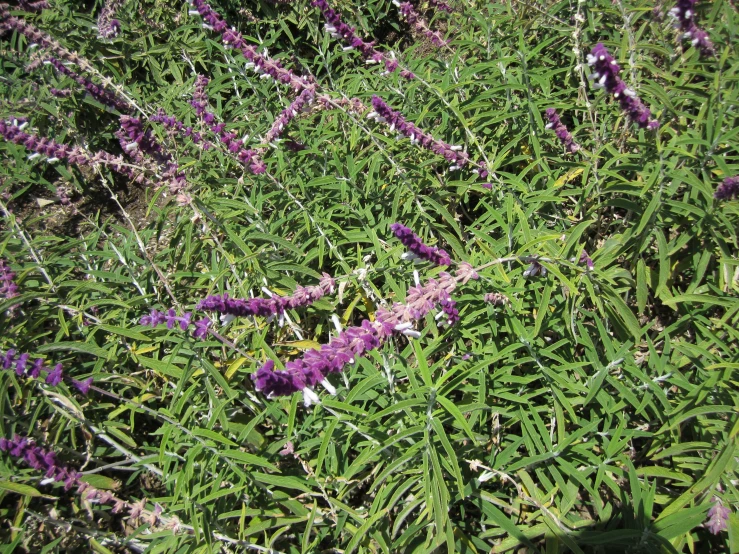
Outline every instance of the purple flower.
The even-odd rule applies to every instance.
[[[430,6],[439,10],[444,11],[450,14],[454,12],[453,8],[447,3],[442,0],[428,0]]]
[[[659,128],[659,122],[652,119],[650,110],[640,101],[635,92],[627,87],[624,81],[620,79],[619,75],[621,68],[602,43],[598,43],[587,56],[588,64],[594,68],[591,77],[596,80],[593,88],[603,88],[618,100],[621,108],[633,122],[642,128],[653,130]]]
[[[585,250],[583,250],[579,259],[579,263],[585,263],[589,271],[591,271],[594,269],[594,265],[593,261],[589,256]]]
[[[407,249],[416,257],[429,261],[436,265],[451,265],[451,260],[449,254],[444,250],[435,247],[431,247],[423,243],[419,236],[414,233],[411,229],[398,223],[394,223],[389,228]]]
[[[282,297],[274,295],[269,298],[260,298],[242,299],[230,298],[228,294],[208,296],[197,305],[196,309],[200,310],[217,312],[223,315],[240,316],[254,316],[269,317],[282,314],[289,309],[295,309],[308,306],[321,298],[325,295],[333,293],[335,286],[335,280],[329,275],[324,273],[317,286],[302,287],[298,286],[292,296]]]
[[[402,17],[420,34],[424,36],[432,43],[436,46],[442,47],[447,45],[447,41],[443,39],[439,33],[431,30],[428,26],[427,22],[418,14],[412,4],[408,2],[399,3],[395,0],[397,6]]]
[[[83,381],[72,380],[72,384],[84,395],[87,395],[93,382],[93,378],[89,376],[89,378]]]
[[[264,139],[266,143],[272,143],[275,139],[280,137],[289,123],[302,111],[306,109],[314,100],[316,92],[312,89],[304,89],[297,97],[275,120],[272,126],[266,135]]]
[[[256,388],[268,396],[285,396],[302,390],[306,405],[319,400],[312,388],[322,383],[330,392],[334,389],[326,379],[327,374],[341,372],[345,365],[354,363],[356,359],[379,347],[393,334],[400,334],[414,338],[420,337],[420,333],[413,328],[413,323],[424,318],[431,310],[440,307],[440,314],[445,315],[449,324],[456,322],[459,317],[455,302],[450,297],[458,282],[471,278],[474,272],[470,267],[459,268],[455,277],[445,272],[441,273],[438,280],[430,279],[425,285],[409,288],[405,303],[395,303],[391,310],[377,309],[374,321],[363,320],[361,325],[347,328],[318,349],[308,350],[303,357],[286,363],[284,371],[274,370],[274,361],[268,360],[253,376]]]
[[[691,39],[691,44],[700,50],[701,55],[708,56],[712,56],[716,54],[713,46],[707,33],[696,25],[695,20],[695,6],[698,0],[678,0],[675,7],[670,10],[670,15],[676,19],[676,27],[680,29],[683,33],[682,38],[687,39]]]
[[[579,150],[580,146],[576,143],[564,124],[560,120],[559,116],[553,108],[548,108],[545,113],[549,122],[546,126],[547,129],[553,129],[558,139],[562,142],[566,149],[573,153]]]
[[[127,112],[130,108],[129,102],[119,97],[114,93],[109,91],[102,86],[94,83],[70,69],[64,63],[53,57],[49,57],[48,61],[58,72],[73,79],[77,83],[84,87],[87,92],[94,98],[105,105],[122,112]]]
[[[311,5],[318,8],[327,22],[325,28],[328,33],[333,37],[341,40],[347,45],[345,49],[356,49],[366,59],[367,63],[377,63],[384,62],[387,73],[393,73],[398,67],[398,63],[393,59],[389,58],[374,48],[374,42],[364,42],[356,33],[356,29],[343,22],[340,15],[336,11],[331,8],[326,0],[311,0]],[[415,77],[411,72],[403,71],[400,75],[407,79],[412,79]]]
[[[37,1],[29,0],[19,0],[19,8],[25,11],[38,11],[50,8],[48,0],[35,0]]]
[[[727,530],[727,525],[730,513],[730,509],[722,505],[721,501],[714,496],[715,502],[709,510],[707,514],[708,518],[704,525],[712,534],[717,535],[722,531]]]
[[[45,381],[47,385],[53,386],[57,386],[63,379],[62,369],[62,365],[63,364],[59,363],[48,373]]]
[[[139,320],[141,325],[149,326],[153,328],[166,323],[168,329],[173,329],[178,326],[182,331],[186,331],[189,327],[193,326],[193,338],[201,339],[207,336],[207,332],[210,325],[210,320],[204,319],[192,321],[193,312],[186,312],[181,316],[177,316],[175,309],[170,309],[165,312],[160,312],[153,308],[150,315],[144,316]]]
[[[252,68],[261,75],[268,75],[276,81],[290,86],[298,92],[306,88],[315,86],[307,78],[298,76],[291,71],[283,68],[280,63],[258,53],[254,47],[248,44],[240,33],[228,25],[228,23],[203,0],[192,0],[192,5],[205,22],[203,26],[220,34],[223,42],[227,47],[240,50],[248,62],[248,67]]]
[[[525,278],[529,278],[537,276],[539,273],[543,277],[547,275],[547,269],[541,264],[535,260],[530,263],[528,268],[522,273]]]
[[[739,176],[727,177],[716,189],[713,197],[718,200],[730,200],[739,196]]]
[[[439,140],[435,139],[412,123],[406,121],[400,113],[391,109],[380,97],[373,95],[372,100],[373,111],[367,117],[388,125],[391,131],[395,131],[409,138],[413,144],[418,144],[422,147],[444,158],[452,164],[450,169],[457,169],[467,164],[469,160],[468,154],[464,152],[461,146],[453,146]]]
[[[509,302],[509,299],[505,295],[495,292],[497,293],[486,293],[484,296],[484,301],[493,305],[494,306],[502,306]]]
[[[8,263],[4,259],[0,259],[0,297],[8,299],[18,296],[18,286],[14,283],[15,274],[11,269]]]
[[[98,17],[97,24],[98,30],[100,37],[108,39],[116,37],[120,31],[120,22],[114,18],[116,13],[125,0],[107,0],[107,3],[105,4]]]

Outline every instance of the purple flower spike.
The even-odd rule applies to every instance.
[[[89,378],[83,381],[72,380],[72,384],[84,395],[87,395],[93,382],[93,378],[89,376]]]
[[[556,111],[552,108],[548,108],[545,113],[549,122],[546,126],[547,129],[551,129],[555,131],[557,137],[569,152],[573,153],[579,150],[580,146],[575,142],[572,136],[568,131],[566,127],[561,121]]]
[[[374,42],[364,42],[356,33],[356,29],[343,22],[340,15],[336,11],[331,8],[326,0],[311,0],[311,5],[318,8],[327,22],[325,28],[328,33],[333,37],[342,40],[346,45],[345,50],[351,50],[356,49],[365,59],[368,64],[384,62],[387,73],[391,73],[397,70],[399,64],[394,59],[388,57],[374,48]],[[407,79],[412,79],[415,77],[410,71],[402,71],[401,76]]]
[[[14,283],[15,274],[11,269],[6,260],[0,258],[0,297],[8,299],[18,296],[18,286]]]
[[[418,14],[412,4],[408,2],[399,3],[395,0],[397,6],[402,17],[420,34],[424,36],[433,44],[438,47],[442,47],[447,45],[447,41],[443,39],[441,35],[437,32],[433,31],[428,27],[428,23]]]
[[[469,162],[469,156],[461,146],[454,146],[433,138],[430,134],[426,133],[412,123],[406,121],[400,113],[390,108],[380,97],[373,95],[372,100],[373,111],[367,117],[388,125],[391,131],[395,131],[409,138],[412,144],[418,144],[422,147],[444,158],[452,164],[449,170],[458,169]]]
[[[170,309],[165,312],[160,312],[156,309],[152,309],[151,314],[146,316],[141,317],[139,321],[141,325],[149,326],[153,328],[166,323],[168,329],[173,329],[179,327],[180,330],[185,331],[192,326],[193,338],[201,339],[206,336],[211,322],[205,318],[197,321],[192,320],[192,312],[186,312],[181,316],[177,316],[175,309]]]
[[[583,250],[579,259],[579,263],[583,264],[584,263],[587,267],[590,272],[594,269],[594,265],[593,261],[585,250]]]
[[[98,16],[97,24],[100,37],[108,39],[116,37],[120,31],[120,22],[114,18],[115,14],[123,3],[123,0],[108,0]]]
[[[652,119],[650,110],[640,101],[635,92],[627,87],[624,81],[620,79],[619,75],[621,68],[602,43],[598,43],[587,56],[588,64],[594,68],[590,78],[595,79],[594,88],[603,88],[619,101],[620,106],[632,122],[636,123],[639,127],[654,130],[659,127],[659,122]]]
[[[419,236],[414,233],[411,229],[398,223],[394,223],[390,227],[391,230],[404,246],[409,249],[413,256],[429,261],[436,265],[451,265],[451,259],[448,253],[444,250],[437,247],[431,247],[423,243]]]
[[[675,7],[670,10],[670,15],[676,19],[675,26],[683,32],[682,38],[691,40],[691,44],[699,49],[702,56],[711,56],[715,55],[715,51],[708,35],[705,31],[699,28],[695,22],[695,17],[697,0],[678,0]]]
[[[451,295],[458,282],[478,278],[470,264],[462,263],[454,276],[442,271],[438,280],[431,279],[422,286],[410,287],[405,303],[395,303],[391,310],[377,309],[374,321],[363,320],[361,325],[347,328],[318,349],[308,350],[303,357],[286,363],[284,371],[275,371],[273,360],[268,360],[253,376],[256,388],[268,396],[279,396],[288,395],[302,390],[306,406],[319,400],[313,389],[319,382],[332,394],[336,391],[326,379],[327,374],[340,372],[348,364],[354,363],[356,359],[379,347],[392,335],[401,334],[411,338],[418,338],[422,335],[412,327],[414,322],[423,319],[432,309],[441,308],[437,318],[445,317],[445,322],[450,325],[459,320],[459,314]]]
[[[112,109],[116,109],[121,112],[125,112],[129,110],[130,106],[126,100],[118,97],[115,93],[108,90],[104,87],[96,84],[70,69],[58,59],[51,57],[47,60],[58,72],[71,78],[80,85],[94,98]]]
[[[38,11],[50,8],[48,0],[35,0],[37,1],[29,0],[19,0],[19,6],[22,10],[27,11]]]
[[[730,200],[739,197],[739,176],[727,177],[717,188],[714,194],[714,198],[718,200]]]
[[[727,531],[727,525],[730,513],[730,509],[722,505],[721,501],[718,498],[714,497],[715,502],[707,513],[708,519],[704,525],[712,534],[717,535],[722,531]]]

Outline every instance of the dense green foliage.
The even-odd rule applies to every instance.
[[[158,124],[148,125],[186,173],[190,202],[108,170],[30,159],[26,148],[0,139],[1,255],[15,272],[20,296],[0,303],[1,350],[38,353],[76,379],[95,378],[90,395],[0,371],[0,436],[27,435],[123,498],[158,503],[182,528],[123,518],[104,504],[93,504],[6,454],[0,455],[0,516],[4,552],[129,549],[156,552],[488,552],[739,552],[737,472],[739,303],[737,299],[739,202],[712,198],[720,180],[739,173],[739,14],[728,0],[700,3],[695,20],[711,34],[717,56],[700,56],[663,15],[671,8],[637,0],[582,2],[456,0],[456,13],[419,9],[452,42],[440,49],[412,32],[389,0],[333,2],[346,21],[418,76],[414,81],[386,75],[329,36],[320,13],[305,0],[285,5],[217,0],[211,4],[252,43],[299,74],[310,75],[337,104],[323,110],[316,104],[289,125],[284,141],[265,150],[268,173],[254,176],[217,144],[207,151]],[[121,35],[101,40],[94,26],[102,1],[53,0],[43,12],[14,12],[80,54],[97,72],[78,72],[129,97],[146,117],[161,109],[200,129],[191,102],[196,75],[209,76],[210,110],[254,146],[295,96],[289,88],[256,75],[179,1],[127,0],[120,9]],[[480,277],[455,291],[462,320],[452,327],[437,327],[432,314],[417,326],[421,339],[396,338],[331,378],[337,395],[316,389],[321,403],[305,408],[300,395],[267,399],[249,377],[267,358],[282,364],[336,335],[332,314],[345,326],[373,317],[378,307],[404,301],[415,269],[388,227],[398,221],[427,240],[479,269]],[[120,154],[118,116],[49,66],[27,67],[40,53],[12,29],[0,39],[0,119],[27,117],[34,132],[70,145]],[[305,309],[290,311],[286,326],[261,318],[237,318],[201,341],[180,330],[139,325],[150,309],[190,311],[207,295],[258,296],[316,284],[323,271],[335,277],[339,290]],[[468,168],[449,172],[447,162],[338,101],[357,97],[368,106],[373,93],[436,138],[461,146],[492,170],[489,191]],[[622,76],[661,122],[655,133],[631,125],[612,98],[589,83],[586,53],[602,41],[623,67]],[[546,126],[544,111],[555,107],[582,149],[570,155]],[[703,524],[717,501],[731,510],[727,528],[714,536]],[[538,255],[547,275],[523,276]],[[415,266],[423,282],[441,271],[426,264]],[[509,300],[497,306],[482,300],[493,291]],[[74,91],[65,100],[50,95],[50,87]],[[68,191],[72,204],[58,203],[59,186]],[[578,262],[584,248],[595,267]]]

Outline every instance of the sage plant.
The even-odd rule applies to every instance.
[[[420,237],[414,233],[411,229],[398,223],[394,223],[389,227],[393,233],[410,252],[411,256],[404,256],[407,258],[411,257],[426,260],[436,265],[447,266],[451,264],[451,259],[448,253],[444,250],[437,247],[431,247],[423,243]]]
[[[565,125],[561,121],[556,111],[552,108],[548,108],[545,113],[546,116],[549,122],[546,126],[547,129],[552,129],[555,133],[557,137],[562,143],[568,151],[572,153],[576,152],[580,149],[580,145],[576,143]]]
[[[714,193],[714,199],[726,201],[739,197],[739,176],[725,178],[723,181],[716,189]]]
[[[675,7],[670,10],[670,15],[676,19],[676,27],[683,33],[682,37],[686,39],[690,39],[692,45],[698,48],[701,54],[705,56],[711,56],[715,55],[715,50],[707,32],[697,26],[695,22],[697,0],[678,0]]]
[[[120,23],[115,17],[118,10],[125,0],[107,0],[98,17],[97,24],[99,35],[103,38],[110,39],[116,37],[120,32]]]
[[[0,298],[9,299],[19,296],[18,287],[14,281],[15,277],[15,273],[11,269],[9,265],[5,259],[0,258]]]
[[[166,324],[167,328],[171,330],[178,326],[183,332],[192,327],[193,338],[202,339],[206,337],[211,323],[209,319],[204,318],[194,321],[192,312],[185,312],[182,316],[178,316],[175,309],[171,308],[165,312],[160,312],[154,308],[149,315],[141,317],[140,324],[154,328],[162,324]]]

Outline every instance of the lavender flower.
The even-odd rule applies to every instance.
[[[153,526],[159,521],[162,508],[157,504],[154,509],[150,511],[145,509],[145,500],[133,503],[119,498],[109,491],[104,491],[91,486],[82,480],[83,474],[61,463],[54,452],[37,445],[33,440],[16,434],[12,441],[0,436],[0,451],[21,459],[32,468],[43,472],[47,478],[52,479],[56,482],[63,482],[66,491],[75,488],[77,493],[83,494],[85,499],[91,502],[113,504],[112,513],[119,513],[126,510],[131,518],[144,518]]]
[[[191,325],[193,328],[193,338],[202,339],[206,337],[211,323],[207,318],[205,318],[192,322],[192,312],[186,312],[181,316],[177,316],[175,309],[170,309],[166,312],[160,312],[152,308],[151,315],[143,316],[140,320],[141,325],[149,326],[153,328],[161,324],[166,323],[168,329],[172,329],[178,326],[182,331],[186,331]]]
[[[134,179],[138,182],[142,182],[146,179],[143,174],[137,175],[132,167],[125,164],[121,157],[117,157],[107,152],[101,151],[91,155],[79,147],[70,147],[58,143],[51,139],[42,138],[26,133],[22,130],[27,123],[21,123],[17,119],[12,122],[0,121],[0,134],[5,140],[21,145],[35,153],[29,157],[47,156],[47,162],[51,163],[58,160],[65,160],[72,164],[83,166],[94,166],[98,164],[103,164],[115,171]]]
[[[722,184],[718,186],[714,194],[714,198],[718,200],[730,200],[739,197],[739,176],[735,176],[733,177],[729,177],[723,180]]]
[[[48,9],[50,6],[48,0],[35,0],[37,1],[29,0],[19,0],[19,8],[25,11],[39,11],[44,9]]]
[[[265,56],[258,54],[255,48],[248,44],[240,33],[229,27],[226,21],[203,0],[190,0],[195,9],[195,13],[201,16],[205,22],[204,27],[221,34],[222,40],[226,46],[240,50],[248,62],[247,68],[252,68],[261,75],[266,75],[281,83],[289,85],[298,92],[306,88],[315,86],[308,79],[298,76],[291,71],[282,67],[280,63]]]
[[[573,153],[579,150],[580,146],[575,142],[572,136],[568,131],[566,127],[561,121],[556,111],[552,108],[548,108],[545,113],[549,122],[546,126],[547,129],[553,129],[555,132],[557,137],[564,145],[566,149]]]
[[[18,287],[14,281],[15,274],[11,269],[6,260],[0,258],[0,297],[7,299],[13,298],[18,296]]]
[[[414,233],[411,229],[398,223],[394,223],[389,228],[401,242],[415,257],[429,261],[436,265],[451,265],[451,260],[449,254],[444,250],[437,247],[430,247],[423,243],[419,236]]]
[[[708,518],[704,525],[712,534],[717,535],[722,531],[727,530],[727,525],[730,513],[731,513],[730,509],[722,505],[721,500],[716,497],[714,497],[715,502],[709,510],[707,514]]]
[[[130,105],[126,100],[122,99],[102,86],[98,85],[76,73],[59,60],[51,56],[47,61],[60,73],[71,78],[86,89],[91,96],[100,102],[111,108],[123,112],[130,110]]]
[[[448,42],[437,32],[433,31],[428,27],[428,23],[418,14],[413,6],[410,2],[405,2],[401,3],[396,0],[392,2],[397,6],[402,17],[420,34],[424,36],[437,47],[447,46]]]
[[[458,282],[477,277],[470,265],[463,262],[454,277],[443,271],[439,276],[439,280],[431,279],[424,285],[410,288],[405,303],[395,303],[391,310],[381,309],[377,310],[374,321],[363,320],[359,326],[347,328],[318,349],[308,350],[302,358],[288,362],[284,371],[275,371],[273,360],[268,360],[253,376],[256,388],[268,396],[283,396],[302,391],[306,406],[319,401],[313,388],[320,383],[333,393],[335,388],[326,380],[327,374],[341,372],[345,365],[354,363],[356,359],[379,347],[393,334],[402,334],[408,337],[419,338],[421,334],[413,328],[413,323],[424,318],[433,308],[441,307],[440,316],[446,316],[446,323],[451,325],[460,318],[455,303],[450,296]]]
[[[428,0],[430,6],[439,10],[444,11],[451,14],[454,10],[448,3],[441,0]]]
[[[712,56],[716,54],[707,32],[699,28],[694,21],[696,0],[678,0],[676,6],[669,11],[670,15],[676,19],[676,25],[683,33],[683,38],[691,39],[691,43],[700,50],[701,55],[708,56]]]
[[[207,150],[210,148],[210,143],[204,140],[202,136],[199,132],[194,131],[192,127],[185,126],[184,123],[178,120],[173,116],[169,116],[160,108],[157,112],[149,118],[149,121],[162,124],[165,128],[174,130],[181,133],[185,137],[190,138],[195,144],[203,143],[203,148]]]
[[[263,174],[266,170],[266,165],[259,157],[259,151],[245,148],[242,141],[235,132],[227,132],[225,129],[225,123],[215,123],[216,118],[215,114],[207,110],[208,101],[205,89],[209,81],[205,76],[198,75],[195,85],[194,98],[191,104],[195,109],[197,114],[205,124],[209,126],[212,132],[217,135],[225,146],[229,153],[235,156],[255,174]]]
[[[508,303],[509,299],[504,295],[496,292],[497,293],[486,293],[484,296],[484,301],[491,304],[495,306],[502,306]]]
[[[120,22],[114,17],[119,8],[123,4],[123,0],[108,0],[101,11],[98,17],[97,24],[99,34],[101,38],[110,39],[116,37],[120,31]]]
[[[262,298],[242,299],[229,298],[227,294],[210,296],[201,301],[197,306],[197,310],[212,311],[227,316],[253,316],[270,317],[283,314],[286,310],[309,306],[316,301],[335,290],[335,280],[325,272],[318,285],[306,287],[298,286],[294,294],[286,297],[273,296],[266,299]]]
[[[400,134],[410,138],[412,144],[418,144],[424,148],[438,155],[442,156],[453,165],[449,169],[457,169],[465,165],[469,160],[468,154],[462,150],[462,146],[453,146],[435,139],[412,123],[406,121],[400,113],[391,109],[380,97],[373,95],[372,104],[374,111],[368,114],[368,118],[377,120],[379,122],[388,124],[391,131],[397,130]]]
[[[325,29],[332,37],[340,39],[348,46],[344,50],[351,50],[355,49],[361,53],[368,63],[377,63],[384,62],[386,71],[391,74],[398,69],[398,62],[388,57],[374,48],[374,42],[364,42],[356,33],[356,29],[343,22],[340,15],[336,11],[331,8],[326,0],[311,0],[311,5],[319,9],[327,22]],[[412,79],[416,76],[404,69],[400,74],[407,79]]]
[[[53,368],[44,367],[44,360],[38,357],[30,364],[30,353],[22,353],[18,355],[15,349],[8,349],[5,354],[0,353],[0,362],[3,370],[8,370],[13,369],[18,377],[37,378],[41,377],[42,372],[45,372],[45,383],[51,386],[57,386],[64,380],[63,367],[61,363],[56,364]],[[86,396],[93,381],[92,376],[82,383],[72,380],[72,384],[78,388],[82,394]]]
[[[584,263],[587,267],[590,272],[594,269],[594,265],[593,261],[585,250],[583,250],[579,259],[579,263],[583,264]]]
[[[633,122],[642,128],[653,130],[659,128],[659,122],[651,119],[651,112],[638,98],[635,92],[627,87],[624,81],[620,79],[619,75],[621,68],[602,43],[598,43],[587,57],[589,65],[595,67],[591,77],[597,80],[593,88],[603,88],[618,100],[621,108]]]
[[[314,101],[315,93],[314,89],[304,89],[297,97],[275,120],[265,138],[265,142],[272,143],[275,139],[279,138],[284,131],[285,127],[302,111]]]

